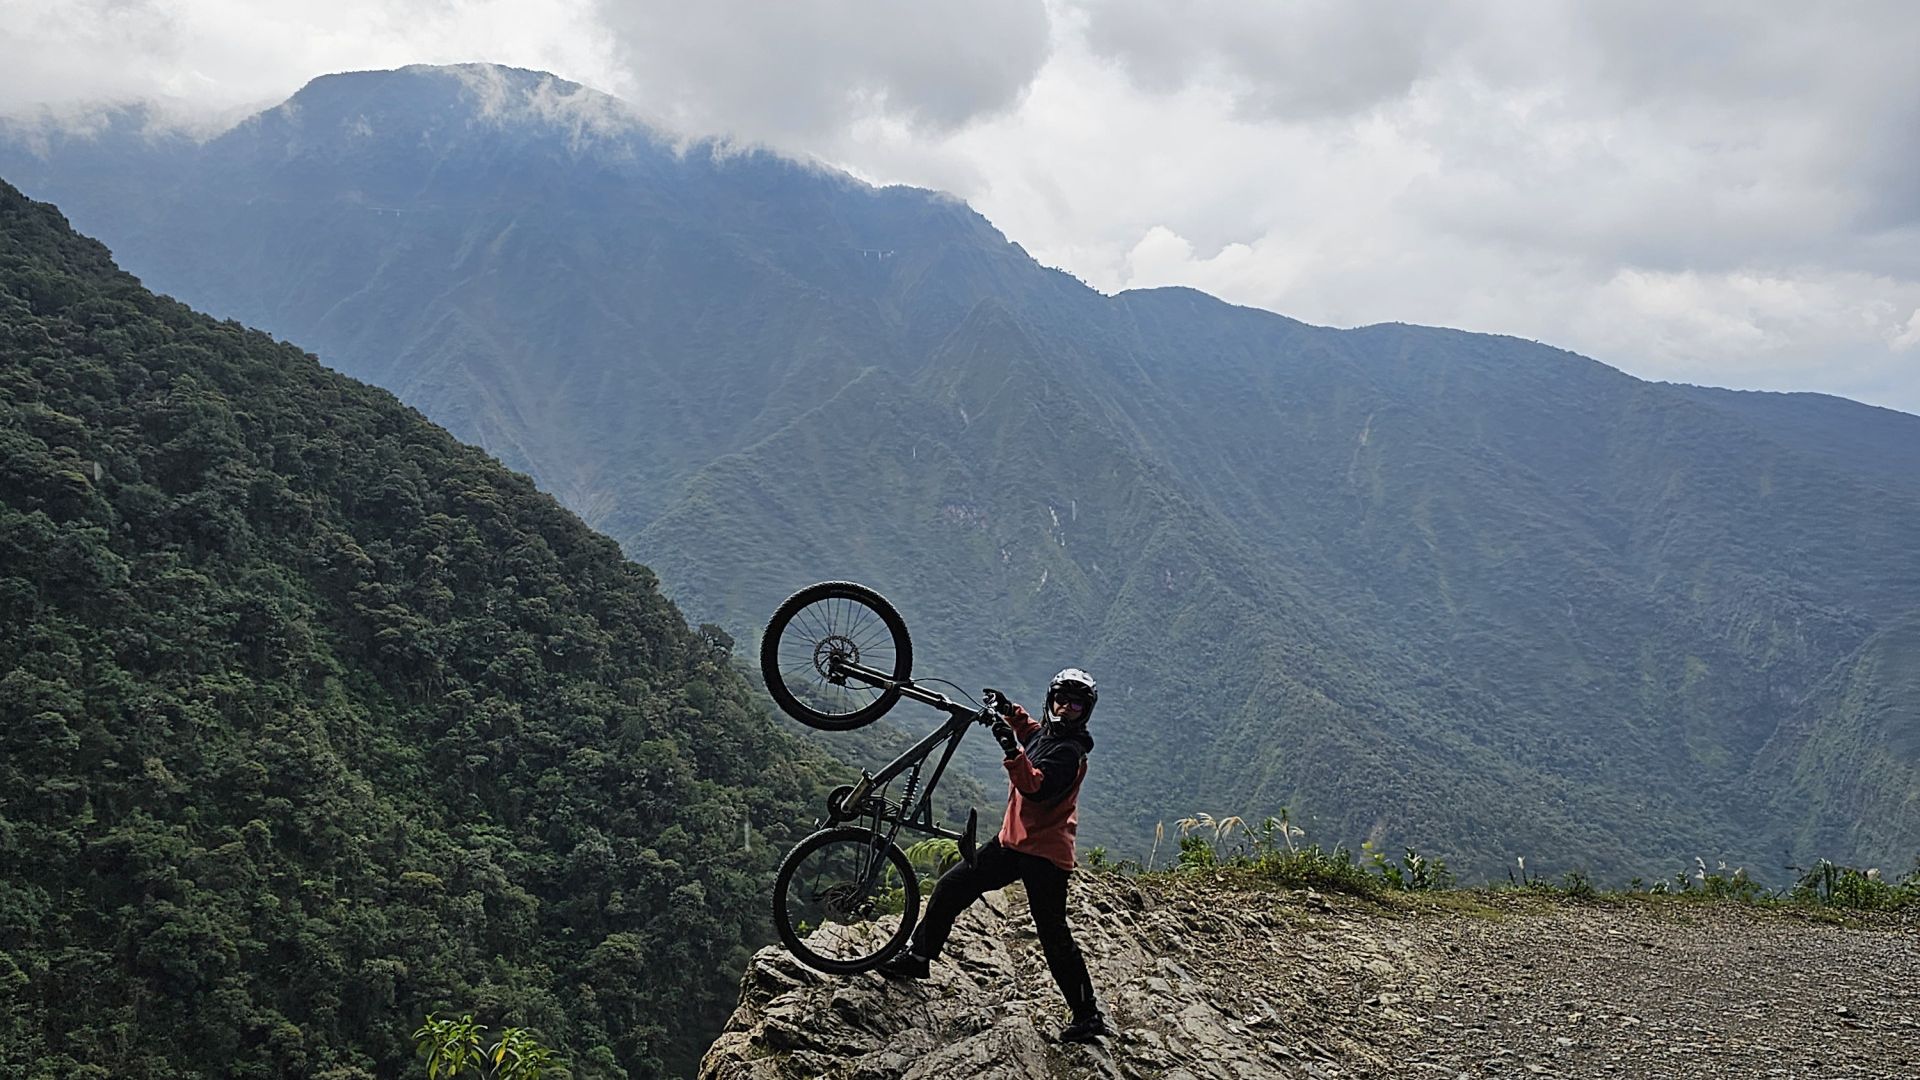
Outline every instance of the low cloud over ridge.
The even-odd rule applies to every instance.
[[[0,111],[18,116],[50,103],[73,116],[100,102],[159,96],[181,116],[277,100],[322,71],[485,59],[548,71],[623,96],[644,116],[688,134],[723,134],[831,162],[868,179],[936,186],[966,198],[1040,258],[1107,290],[1179,283],[1316,322],[1344,325],[1399,320],[1520,334],[1585,352],[1644,377],[1837,393],[1920,413],[1920,141],[1920,25],[1905,4],[1580,4],[1567,0],[1361,5],[1312,0],[1287,5],[1013,0],[952,10],[824,0],[784,5],[618,3],[613,0],[445,0],[419,7],[364,0],[254,7],[223,3],[81,0],[62,6],[0,0],[10,34],[0,46]]]

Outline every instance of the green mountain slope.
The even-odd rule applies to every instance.
[[[1084,834],[1144,856],[1156,825],[1200,810],[1256,818],[1289,806],[1317,840],[1416,845],[1471,874],[1502,874],[1513,857],[1621,877],[1723,856],[1777,878],[1780,859],[1903,860],[1920,833],[1850,829],[1858,803],[1779,767],[1834,668],[1920,608],[1920,419],[1814,395],[1752,395],[1645,383],[1589,359],[1517,339],[1397,325],[1330,331],[1177,288],[1104,296],[1041,266],[960,203],[709,144],[670,148],[610,100],[537,73],[471,66],[328,77],[189,155],[167,147],[138,210],[129,210],[100,146],[69,172],[62,147],[0,146],[0,167],[34,177],[82,219],[115,223],[122,256],[163,287],[317,347],[327,362],[380,381],[459,434],[495,450],[654,567],[682,608],[746,638],[790,589],[821,577],[865,579],[893,597],[911,621],[925,672],[1029,696],[1062,663],[1090,665],[1108,688]],[[1873,800],[1902,797],[1892,772],[1872,774]],[[1813,836],[1847,836],[1846,848],[1808,851]]]
[[[1567,859],[1623,876],[1693,848],[1774,868],[1784,838],[1749,767],[1793,702],[1903,594],[1871,596],[1861,582],[1900,582],[1916,562],[1892,537],[1920,522],[1920,504],[1776,447],[1589,361],[1556,430],[1527,418],[1539,406],[1512,369],[1533,358],[1564,367],[1571,359],[1518,342],[1396,328],[1340,335],[1249,312],[1155,341],[1149,319],[1184,296],[1122,296],[1143,339],[1100,351],[1041,339],[993,301],[984,302],[910,383],[871,373],[786,432],[696,474],[683,501],[636,541],[697,608],[744,610],[779,583],[864,569],[910,610],[933,613],[949,659],[984,677],[1013,664],[1029,686],[1071,656],[1118,677],[1103,705],[1102,767],[1089,787],[1089,835],[1139,850],[1159,819],[1294,806],[1323,837],[1414,843],[1486,874],[1512,854]],[[1789,518],[1800,553],[1788,574],[1777,568],[1781,529],[1741,491],[1766,478],[1821,511]],[[1858,536],[1879,531],[1874,563],[1850,563]],[[1389,365],[1367,337],[1409,337]],[[1897,828],[1878,839],[1894,851],[1912,839]],[[1485,434],[1461,447],[1463,423]],[[1138,375],[1116,390],[1123,361]]]
[[[595,525],[621,537],[644,526],[687,472],[766,433],[794,412],[821,401],[868,362],[924,347],[925,312],[971,306],[949,283],[970,266],[970,248],[1007,248],[1007,242],[963,206],[923,191],[871,188],[835,174],[712,145],[677,148],[634,123],[616,101],[538,73],[475,65],[329,76],[203,146],[187,167],[146,170],[133,184],[91,166],[83,183],[52,182],[64,147],[11,146],[0,167],[28,190],[49,190],[82,229],[107,227],[116,252],[154,288],[303,343],[341,371],[386,387],[535,479]]]
[[[1752,422],[1770,438],[1808,452],[1824,455],[1847,468],[1877,473],[1886,481],[1911,487],[1920,476],[1920,439],[1914,439],[1911,415],[1825,395],[1754,392],[1687,386],[1674,388],[1698,402]]]
[[[728,1011],[744,957],[768,938],[763,898],[780,845],[815,815],[817,760],[770,726],[754,692],[658,592],[654,577],[529,484],[379,391],[330,372],[296,349],[150,294],[52,210],[0,184],[0,840],[0,1072],[19,1077],[398,1076],[411,1066],[408,1033],[429,1009],[533,1026],[587,1077],[682,1075]]]
[[[1793,850],[1818,852],[1830,850],[1897,854],[1920,824],[1920,618],[1910,618],[1875,634],[1817,685],[1755,762],[1756,786],[1780,792],[1779,807],[1794,828]],[[1887,866],[1889,879],[1910,863],[1899,858]]]

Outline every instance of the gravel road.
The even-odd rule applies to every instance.
[[[1336,894],[1240,887],[1227,879],[1138,879],[1079,873],[1071,894],[1075,931],[1119,1034],[1094,1048],[1060,1047],[1049,1039],[1064,1017],[1016,886],[966,913],[931,979],[912,983],[818,976],[775,947],[757,953],[743,982],[741,1005],[702,1065],[703,1080],[770,1080],[775,1077],[916,1078],[1296,1078],[1663,1077],[1920,1078],[1920,918],[1838,921],[1780,910],[1663,898],[1585,901],[1514,893],[1453,893],[1373,902]]]

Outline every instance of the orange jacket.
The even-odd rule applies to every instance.
[[[1003,847],[1042,857],[1069,871],[1075,866],[1075,838],[1077,831],[1077,796],[1087,769],[1087,756],[1094,743],[1083,727],[1071,728],[1055,723],[1044,725],[1032,718],[1024,708],[1016,705],[1009,722],[1023,750],[1004,761],[1010,780],[1008,803],[998,839]]]

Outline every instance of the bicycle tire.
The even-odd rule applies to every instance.
[[[851,975],[870,970],[907,944],[919,914],[919,882],[908,859],[897,845],[883,840],[870,828],[839,826],[821,830],[802,839],[785,856],[777,872],[773,894],[773,919],[780,941],[796,959],[814,969],[831,975]],[[849,851],[824,856],[820,864],[830,874],[841,866],[856,866],[869,849],[884,841],[884,856],[897,876],[902,890],[901,909],[897,914],[888,910],[839,912],[847,917],[835,921],[848,929],[832,931],[830,939],[838,939],[843,947],[829,954],[817,939],[827,928],[824,914],[819,925],[804,928],[796,924],[796,914],[822,911],[832,904],[820,895],[848,883],[832,879],[823,890],[815,882],[795,887],[795,876],[814,854],[832,846],[845,846]],[[860,893],[855,900],[881,908],[879,900]],[[858,929],[863,925],[877,927],[879,932]]]
[[[798,590],[779,605],[766,627],[761,644],[761,673],[774,702],[786,713],[807,726],[826,731],[846,731],[866,725],[890,710],[900,698],[899,690],[832,685],[826,676],[826,661],[834,655],[873,659],[882,670],[891,659],[890,677],[897,682],[908,681],[912,658],[911,641],[904,621],[891,604],[874,589],[852,582],[829,580]]]

